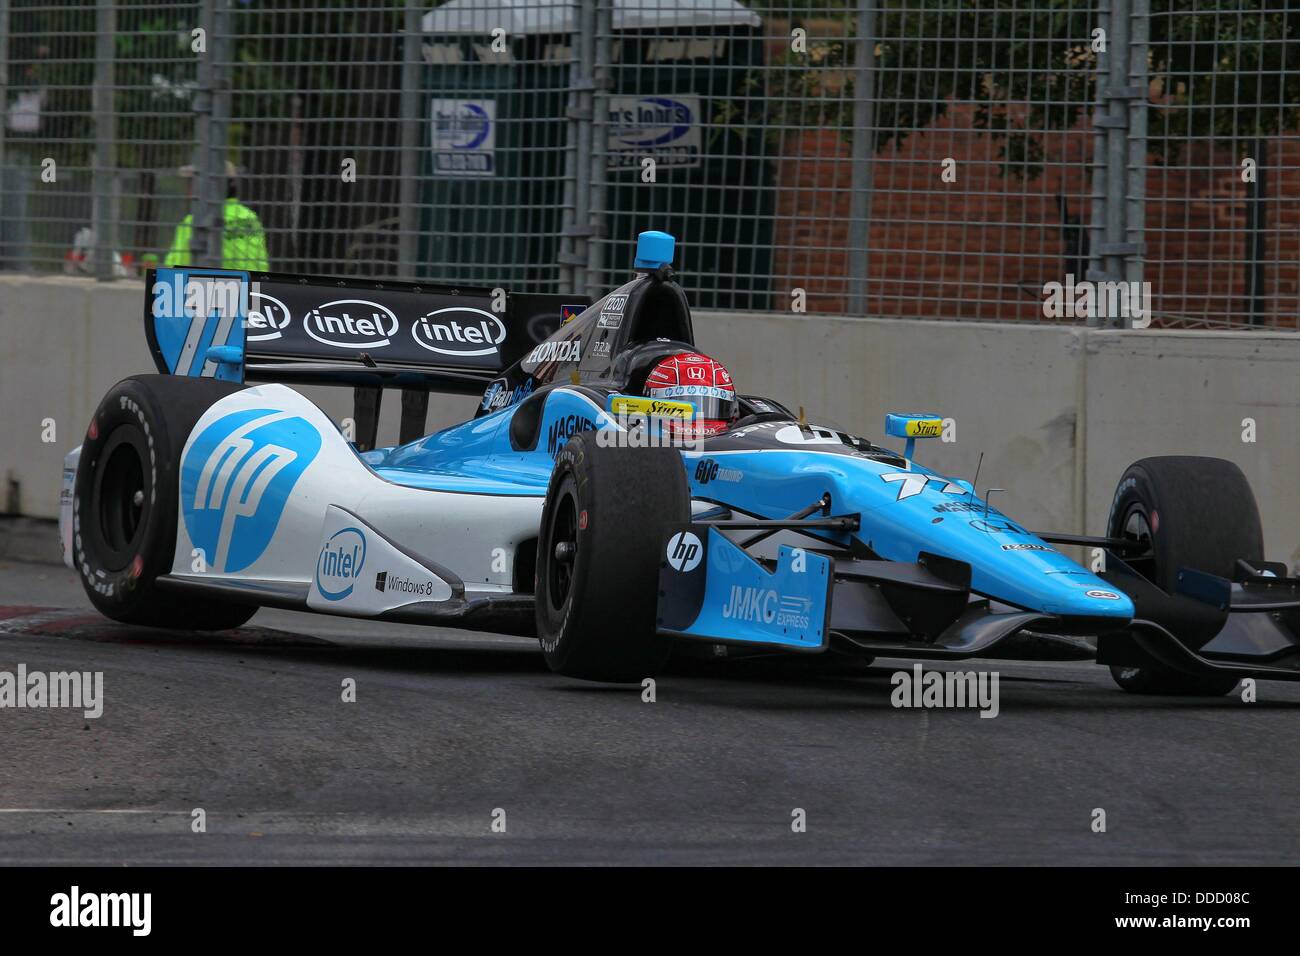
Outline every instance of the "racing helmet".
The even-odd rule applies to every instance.
[[[646,377],[643,392],[645,397],[691,404],[694,408],[693,425],[689,430],[697,437],[709,437],[725,431],[738,416],[739,404],[731,376],[721,363],[698,352],[680,352],[663,358],[654,366]]]

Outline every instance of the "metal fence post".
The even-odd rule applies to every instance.
[[[210,149],[213,71],[211,62],[213,54],[212,40],[214,29],[216,0],[201,0],[199,10],[199,28],[204,32],[205,46],[199,57],[196,69],[196,87],[193,103],[195,118],[195,144],[193,156],[194,177],[191,181],[191,211],[190,262],[194,264],[206,264],[206,255],[209,244],[208,235],[213,227],[204,172]]]
[[[869,263],[869,241],[871,198],[873,179],[875,72],[874,37],[876,30],[876,5],[874,0],[858,0],[858,36],[855,50],[853,131],[848,262],[849,280],[848,312],[852,315],[865,315],[867,278]]]
[[[8,121],[8,39],[10,35],[9,12],[10,0],[0,0],[0,38],[4,38],[0,45],[0,189],[4,186],[4,175],[6,159],[6,144],[5,140]],[[0,263],[4,260],[3,250],[0,250]]]
[[[93,166],[93,192],[92,225],[95,238],[94,257],[94,274],[99,281],[113,278],[113,255],[116,242],[116,225],[113,214],[113,179],[116,173],[114,160],[115,146],[114,60],[116,36],[116,0],[96,0],[95,84],[91,99],[94,111],[95,144]]]
[[[415,277],[417,270],[419,208],[416,203],[420,162],[420,69],[422,61],[421,13],[423,5],[416,0],[406,0],[404,12],[401,111],[402,121],[399,196],[399,250],[397,267],[398,277],[409,279]]]
[[[228,77],[231,20],[229,0],[202,0],[200,22],[206,37],[206,49],[198,65],[198,88],[195,98],[195,110],[197,114],[196,178],[192,209],[191,260],[194,264],[220,268],[223,263],[222,250],[227,179],[225,174],[227,131],[230,113],[230,93]]]
[[[1132,216],[1132,205],[1143,202],[1145,166],[1146,110],[1141,108],[1141,130],[1131,131],[1133,116],[1132,102],[1147,99],[1147,85],[1133,85],[1133,74],[1139,72],[1145,77],[1145,33],[1140,48],[1134,51],[1130,32],[1134,19],[1130,0],[1101,0],[1099,23],[1106,32],[1106,51],[1099,58],[1096,85],[1096,112],[1092,123],[1097,132],[1094,146],[1090,264],[1088,279],[1097,282],[1124,282],[1133,268],[1141,276],[1141,257],[1143,215]],[[1090,326],[1121,324],[1116,316],[1102,317],[1095,312],[1087,319]],[[1133,57],[1143,58],[1139,69]],[[1140,17],[1143,31],[1148,20]],[[1135,150],[1141,150],[1140,159],[1133,156]],[[1129,227],[1136,222],[1136,235]]]
[[[613,0],[595,0],[594,23],[593,111],[592,138],[589,167],[590,210],[588,219],[590,228],[588,243],[586,286],[577,290],[586,292],[594,298],[600,294],[600,289],[604,282],[604,241],[607,231],[607,158],[609,131],[609,102],[612,79]]]
[[[1129,289],[1140,289],[1144,279],[1145,241],[1146,169],[1148,118],[1149,78],[1148,48],[1150,17],[1150,0],[1130,0],[1129,60],[1127,85],[1131,94],[1127,97],[1128,117],[1128,163],[1126,195],[1125,243],[1134,250],[1126,257],[1124,278],[1131,284]],[[1149,321],[1153,303],[1145,298],[1142,303]],[[1131,327],[1133,318],[1131,313],[1125,317],[1125,325]]]
[[[12,188],[16,191],[17,183],[11,187],[7,181],[6,132],[8,121],[8,39],[11,35],[9,19],[10,0],[0,0],[0,197],[7,196]],[[0,270],[11,268],[10,261],[12,254],[16,258],[17,247],[11,254],[8,229],[0,227]],[[3,207],[3,199],[0,198],[0,209]]]
[[[1107,47],[1097,58],[1094,84],[1093,141],[1093,155],[1090,172],[1090,187],[1091,203],[1089,227],[1089,260],[1087,280],[1099,281],[1105,278],[1102,249],[1106,241],[1105,227],[1110,185],[1107,174],[1106,147],[1108,136],[1107,95],[1109,84],[1109,67],[1112,51],[1110,44],[1113,18],[1110,0],[1099,0],[1097,26],[1107,38]],[[1091,319],[1088,324],[1096,324]]]
[[[562,200],[562,231],[559,257],[560,288],[565,291],[586,290],[590,229],[590,162],[584,160],[592,155],[593,87],[592,71],[594,59],[597,0],[579,0],[574,34],[571,38],[570,84],[566,109],[566,145],[564,161],[564,188]]]

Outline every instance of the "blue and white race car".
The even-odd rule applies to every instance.
[[[721,426],[702,429],[707,397],[728,394],[717,382],[649,387],[666,358],[696,354],[689,304],[671,269],[673,239],[662,233],[643,233],[632,280],[590,305],[574,297],[182,268],[149,273],[144,327],[160,373],[123,379],[106,394],[64,470],[64,552],[97,609],[118,621],[175,628],[237,628],[261,607],[537,635],[548,664],[559,673],[595,680],[637,682],[661,669],[675,646],[696,642],[734,654],[785,652],[942,659],[1014,656],[1030,644],[1097,656],[1126,690],[1150,693],[1225,694],[1244,676],[1300,679],[1300,581],[1264,558],[1259,517],[1249,486],[1237,466],[1214,458],[1167,457],[1139,460],[1121,476],[1104,537],[1032,532],[978,495],[970,481],[933,472],[913,459],[914,441],[940,432],[943,419],[931,414],[890,414],[885,433],[906,443],[903,453],[797,417],[775,399],[737,394]],[[481,396],[473,418],[423,436],[429,390]],[[356,393],[356,416],[336,424],[294,384],[350,385]],[[372,448],[384,388],[402,391],[402,439],[395,447]],[[1105,568],[1094,574],[1059,551],[1057,544],[1096,548]]]

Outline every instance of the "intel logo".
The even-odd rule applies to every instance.
[[[375,348],[389,345],[391,336],[397,332],[399,322],[395,314],[385,306],[368,300],[345,299],[328,302],[310,310],[304,318],[304,329],[311,338],[327,346],[346,349]]]
[[[506,339],[506,328],[499,318],[489,312],[465,307],[449,307],[431,312],[417,320],[412,327],[412,335],[416,343],[423,348],[440,354],[452,356],[478,356],[497,355],[499,345]]]
[[[291,318],[289,310],[279,299],[254,289],[250,294],[248,314],[244,322],[246,333],[246,341],[263,341],[281,338],[281,331],[289,325]]]
[[[316,587],[326,600],[339,601],[350,595],[364,566],[366,551],[365,535],[358,528],[350,527],[336,532],[325,542],[319,557],[316,572]]]

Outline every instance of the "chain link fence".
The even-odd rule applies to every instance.
[[[923,318],[1176,326],[1296,328],[1300,294],[1300,18],[1287,0],[1032,0],[794,0],[745,4],[730,0],[311,0],[292,7],[249,0],[0,0],[0,270],[127,278],[148,265],[187,262],[305,274],[434,280],[535,292],[603,292],[628,274],[636,233],[656,227],[679,237],[678,267],[697,307]]]

